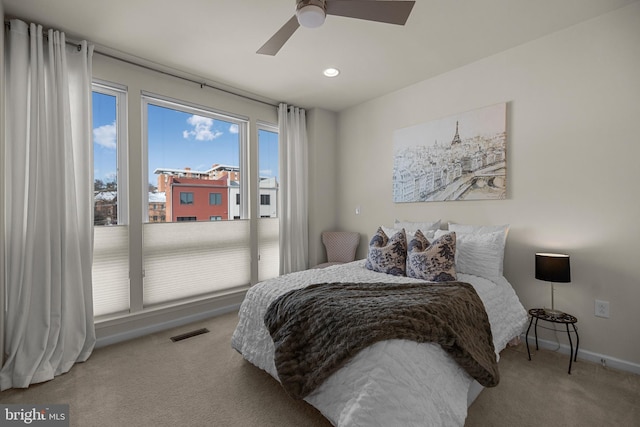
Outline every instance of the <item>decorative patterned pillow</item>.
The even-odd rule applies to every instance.
[[[406,275],[406,266],[407,244],[406,235],[404,229],[389,238],[380,226],[376,233],[372,238],[369,244],[369,251],[365,265],[366,269],[398,276],[402,276]]]
[[[415,233],[415,237],[409,243],[407,255],[407,276],[419,279],[436,282],[451,281],[457,280],[457,276],[455,268],[456,233],[447,233],[430,243],[421,231],[419,230]]]
[[[403,229],[402,227],[398,228],[392,228],[384,226],[381,226],[382,230],[384,231],[387,236],[391,236],[395,234]],[[436,230],[427,230],[419,229],[424,234],[427,239],[433,239],[435,235]],[[418,230],[410,231],[405,228],[405,232],[407,240],[407,242],[414,238],[415,232]]]

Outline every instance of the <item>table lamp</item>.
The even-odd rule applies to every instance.
[[[556,317],[564,313],[555,309],[554,304],[554,283],[567,283],[571,282],[570,267],[570,259],[569,255],[552,253],[535,253],[535,278],[544,281],[551,282],[551,310],[545,309],[545,313],[550,316]]]

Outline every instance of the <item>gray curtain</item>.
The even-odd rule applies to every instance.
[[[283,274],[308,269],[308,153],[305,109],[279,104],[279,126],[281,182],[280,213],[280,274]]]
[[[3,146],[5,155],[4,176],[4,251],[6,307],[4,323],[6,361],[0,372],[0,390],[16,387],[24,388],[66,372],[77,362],[87,360],[95,344],[91,275],[93,228],[92,177],[93,163],[91,121],[91,63],[93,47],[82,41],[79,47],[67,45],[64,33],[50,30],[44,36],[42,27],[11,19],[9,31],[5,35],[5,87],[6,113]]]

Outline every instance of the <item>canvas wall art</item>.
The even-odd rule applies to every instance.
[[[393,200],[398,203],[409,202],[506,199],[506,102],[490,106],[397,130],[394,133]]]

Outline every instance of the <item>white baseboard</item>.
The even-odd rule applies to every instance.
[[[606,355],[593,352],[579,348],[577,357],[580,359],[600,364],[604,363],[605,366],[623,371],[640,375],[640,364],[635,363],[619,359]],[[565,344],[559,344],[556,342],[538,338],[538,343],[539,347],[549,350],[557,351],[563,354],[570,355],[570,347]],[[531,350],[535,351],[535,336],[529,336],[529,345]],[[524,333],[522,337],[524,340]]]
[[[95,349],[169,329],[185,325],[238,310],[245,293],[237,293],[210,300],[142,312],[101,322],[96,324],[96,342]]]

